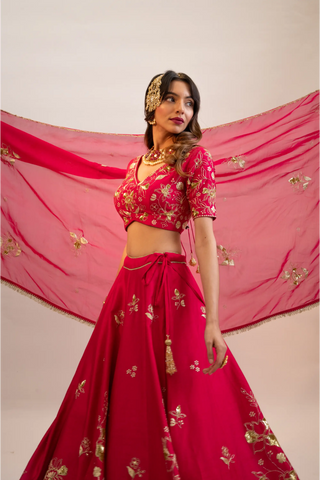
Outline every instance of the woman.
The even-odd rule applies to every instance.
[[[148,124],[145,139],[149,152],[129,162],[126,178],[115,193],[115,206],[123,220],[128,236],[117,278],[105,302],[97,324],[56,418],[34,454],[21,478],[27,480],[99,479],[120,480],[129,478],[191,480],[235,479],[294,480],[298,478],[263,416],[245,379],[222,338],[218,318],[218,263],[212,221],[215,217],[215,191],[214,166],[209,152],[197,145],[202,134],[197,119],[200,103],[197,87],[187,75],[170,71],[152,78],[146,93],[145,111]],[[192,215],[195,227],[195,249],[199,264],[204,296],[204,301],[181,253],[180,234],[187,226]]]

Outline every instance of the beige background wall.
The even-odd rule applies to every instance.
[[[314,0],[227,0],[223,1],[151,0],[84,1],[80,0],[2,0],[2,108],[12,113],[47,123],[94,131],[125,133],[142,133],[144,129],[143,114],[143,98],[145,89],[152,76],[169,68],[188,73],[199,86],[203,103],[200,119],[201,127],[208,127],[256,114],[306,95],[318,88],[318,2]],[[2,476],[4,480],[16,480],[54,417],[92,330],[88,327],[62,316],[3,286],[2,292]],[[318,480],[318,308],[308,312],[270,322],[258,328],[227,339],[256,396],[265,415],[302,480]]]

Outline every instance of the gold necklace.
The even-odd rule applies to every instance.
[[[163,163],[166,156],[166,151],[165,149],[155,150],[153,146],[142,158],[143,163],[146,165],[156,165],[160,163]]]

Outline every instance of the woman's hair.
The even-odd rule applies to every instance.
[[[182,81],[188,84],[194,104],[194,109],[193,116],[185,130],[179,134],[175,136],[173,143],[170,147],[174,152],[166,157],[165,162],[175,166],[177,173],[182,176],[186,176],[182,169],[182,163],[192,148],[199,142],[202,137],[202,133],[198,121],[198,114],[200,107],[200,95],[197,87],[191,78],[187,75],[183,73],[178,73],[170,70],[165,72],[161,80],[160,93],[161,100],[165,97],[169,89],[171,82],[175,80]],[[148,124],[144,137],[144,141],[149,150],[154,145],[153,140],[152,125]],[[159,76],[159,74],[152,78],[146,91],[145,98],[145,120],[148,122],[154,119],[155,110],[148,112],[146,109],[146,100],[149,87],[155,78]]]

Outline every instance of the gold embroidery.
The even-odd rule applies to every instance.
[[[98,424],[97,428],[100,432],[96,444],[95,456],[99,458],[99,459],[102,463],[104,461],[105,449],[105,431],[106,433],[105,425],[108,408],[108,392],[106,391],[104,395],[104,403],[102,409],[102,415],[98,415]]]
[[[85,380],[80,383],[79,383],[75,393],[75,398],[78,398],[80,395],[80,393],[85,393],[85,392],[84,388],[83,388],[86,382],[86,380]]]
[[[0,239],[1,253],[7,256],[12,256],[16,257],[20,255],[21,253],[21,249],[18,243],[8,234],[7,233],[4,237],[0,237]]]
[[[44,480],[63,480],[62,477],[67,475],[68,471],[68,469],[66,466],[62,465],[63,460],[62,459],[58,460],[57,456],[51,460],[47,471],[45,475]]]
[[[138,303],[140,299],[135,296],[135,294],[133,294],[132,300],[133,301],[129,303],[128,306],[130,306],[130,310],[129,308],[130,314],[134,311],[136,312],[138,311],[138,307],[137,303]]]
[[[180,306],[185,307],[185,300],[184,302],[183,297],[185,297],[185,294],[180,293],[177,288],[176,290],[175,288],[174,292],[175,296],[171,298],[173,299],[171,300],[175,300],[175,305],[177,308],[177,310]]]
[[[202,315],[205,319],[206,317],[206,308],[203,306],[200,307],[202,312],[201,317]]]
[[[16,159],[20,159],[20,156],[11,149],[11,147],[4,144],[2,144],[1,149],[1,155],[3,159],[12,165],[14,164]]]
[[[246,163],[243,157],[244,156],[234,156],[228,161],[228,165],[233,165],[235,169],[236,168],[239,168],[244,169],[245,167],[245,163]]]
[[[174,418],[170,418],[170,426],[172,427],[176,425],[178,425],[180,429],[184,423],[183,418],[187,418],[185,417],[188,415],[181,413],[181,405],[177,406],[175,411],[170,411],[169,414],[177,418],[177,420]]]
[[[114,315],[115,323],[116,321],[117,325],[123,325],[123,321],[124,317],[125,316],[124,311],[120,310],[117,314]]]
[[[279,473],[279,479],[293,480],[297,480],[297,477],[291,465],[285,456],[283,452],[278,453],[276,458],[280,464],[286,463],[288,467],[287,469],[281,468],[273,459],[274,452],[270,449],[267,450],[266,447],[280,447],[280,446],[275,436],[272,432],[267,421],[263,418],[261,421],[261,413],[257,403],[252,392],[248,393],[245,389],[241,388],[241,391],[246,397],[251,406],[255,407],[257,411],[257,416],[254,412],[250,412],[250,417],[256,416],[257,420],[246,423],[244,425],[246,429],[245,438],[247,442],[252,445],[254,454],[264,451],[266,457],[272,465],[272,469],[266,466],[265,465],[265,460],[261,459],[258,460],[258,465],[263,466],[264,471],[252,471],[252,474],[260,480],[267,480],[269,473]]]
[[[297,286],[303,281],[307,278],[309,273],[307,269],[302,267],[301,268],[295,267],[294,267],[290,269],[292,270],[285,271],[281,277],[283,279],[287,281],[289,281],[290,285]]]
[[[286,457],[284,453],[278,453],[276,457],[279,462],[280,463],[284,463],[286,461]]]
[[[167,465],[167,472],[171,472],[175,469],[173,468],[178,468],[177,460],[176,459],[176,455],[170,452],[167,445],[167,441],[172,442],[171,436],[169,435],[166,437],[162,438],[163,453],[164,455],[165,461]]]
[[[196,360],[195,359],[194,364],[190,365],[190,369],[193,370],[197,371],[195,372],[200,372],[200,368],[198,367],[199,363],[199,362],[200,361]]]
[[[145,472],[145,470],[141,470],[139,466],[140,464],[140,459],[133,457],[130,463],[130,466],[127,466],[127,469],[129,474],[131,478],[135,478],[136,474],[138,477],[142,477],[142,476]]]
[[[309,182],[313,179],[309,178],[311,177],[305,176],[301,173],[300,173],[295,177],[293,177],[288,180],[288,181],[292,186],[295,190],[305,191],[308,186]]]
[[[101,468],[96,466],[95,468],[94,466],[93,473],[93,477],[98,478],[100,480],[101,472],[102,474]]]
[[[234,266],[234,261],[232,257],[234,253],[235,252],[229,251],[227,251],[227,249],[221,245],[217,245],[218,255],[220,262],[219,264],[225,266]]]
[[[78,237],[74,232],[70,232],[70,236],[73,242],[73,244],[76,250],[78,250],[84,245],[88,244],[88,241],[83,237],[78,238]]]
[[[129,374],[133,379],[136,375],[136,372],[138,367],[137,366],[133,366],[132,369],[127,369],[126,374]]]
[[[83,454],[87,455],[88,457],[88,455],[93,452],[90,450],[90,446],[91,442],[90,441],[86,436],[82,441],[80,445],[79,452],[79,457]]]
[[[228,469],[230,469],[230,463],[235,463],[234,459],[235,457],[234,453],[232,456],[229,452],[228,448],[226,447],[222,447],[222,454],[223,456],[219,458],[228,466]]]
[[[148,312],[145,313],[145,314],[151,321],[152,322],[159,317],[157,316],[159,315],[155,315],[154,312],[154,307],[151,305],[149,305],[148,308]]]

